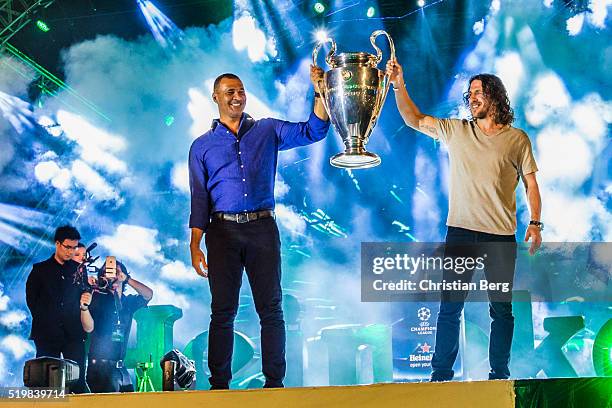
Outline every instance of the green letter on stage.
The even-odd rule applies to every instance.
[[[149,373],[156,391],[161,391],[162,387],[162,372],[159,362],[165,353],[173,349],[173,328],[174,322],[182,317],[182,310],[172,305],[154,305],[138,310],[134,315],[137,325],[137,343],[135,348],[127,350],[125,365],[128,368],[136,368],[137,363],[148,362],[152,357],[153,367]]]

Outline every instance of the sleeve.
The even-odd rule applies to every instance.
[[[325,138],[330,126],[330,121],[325,121],[319,118],[312,112],[307,122],[291,122],[278,120],[274,119],[274,127],[279,143],[279,150],[286,150],[300,146],[303,146],[317,142]]]
[[[99,296],[103,296],[96,293],[93,293],[91,302],[89,306],[89,311],[93,321],[94,321],[94,330],[96,329],[95,322],[100,319],[99,313],[100,311],[99,305],[100,299],[99,301]]]
[[[192,145],[190,149],[188,162],[191,205],[189,223],[189,228],[198,228],[206,232],[209,223],[210,213],[210,200],[209,193],[207,189],[208,175],[203,160],[203,156],[200,151],[197,139]]]
[[[448,145],[452,137],[455,133],[458,126],[462,126],[463,122],[461,119],[439,118],[434,118],[437,135],[437,137],[435,138]]]
[[[40,281],[37,277],[36,269],[33,268],[28,277],[26,283],[26,300],[27,306],[30,311],[32,316],[34,317],[36,310],[37,302],[39,298],[40,288]]]
[[[134,313],[139,309],[144,307],[147,306],[147,305],[149,301],[144,298],[143,296],[139,295],[128,295],[125,300],[125,304],[130,312],[130,313]]]
[[[519,162],[519,174],[522,176],[533,173],[538,172],[538,168],[534,156],[530,139],[529,138],[526,133],[522,132],[522,139],[519,151],[518,164]]]

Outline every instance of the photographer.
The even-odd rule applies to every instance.
[[[85,334],[79,320],[78,306],[80,291],[74,280],[78,265],[72,258],[77,247],[80,235],[77,229],[66,224],[56,229],[54,237],[55,245],[55,252],[50,258],[42,262],[34,264],[26,283],[26,302],[32,316],[32,325],[30,337],[35,343],[37,358],[43,356],[69,359],[78,363],[80,371],[79,382],[70,390],[76,393],[88,392],[87,386],[85,382]]]
[[[139,309],[146,306],[153,295],[153,291],[145,285],[130,277],[123,263],[117,262],[116,271],[116,278],[109,282],[107,277],[99,276],[96,282],[91,277],[89,281],[94,287],[93,294],[88,292],[82,293],[80,301],[80,316],[83,329],[90,334],[89,361],[87,375],[87,381],[93,393],[110,392],[129,392],[134,391],[130,376],[123,364],[127,348],[127,344],[131,327],[133,314]],[[123,295],[126,285],[130,286],[136,291],[138,295]],[[108,271],[105,265],[102,269]]]

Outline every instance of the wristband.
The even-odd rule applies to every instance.
[[[542,231],[544,229],[544,225],[543,223],[539,221],[531,220],[529,223],[530,226],[533,225],[537,227]]]
[[[81,306],[80,309],[82,311],[88,311],[88,307],[85,307]]]
[[[405,83],[403,84],[399,87],[392,86],[394,92],[396,92],[400,90],[401,88],[405,88],[406,84],[405,86]]]

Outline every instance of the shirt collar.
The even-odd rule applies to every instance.
[[[248,114],[243,112],[240,122],[239,130],[240,129],[245,121],[249,122],[253,122],[255,120]],[[218,125],[223,125],[223,124],[220,120],[220,118],[215,118],[217,119],[214,119],[211,125],[211,130],[215,131]]]
[[[55,265],[59,267],[62,267],[66,264],[60,264],[55,257],[55,254],[52,254],[49,260]]]

